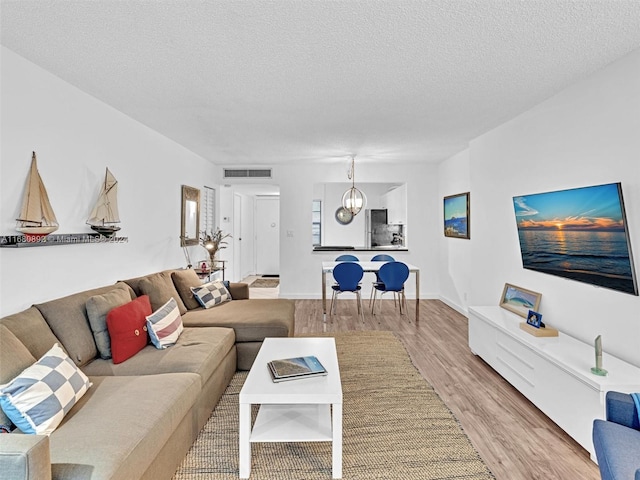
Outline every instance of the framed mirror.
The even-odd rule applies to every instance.
[[[186,185],[182,185],[182,197],[181,220],[181,246],[190,246],[199,244],[200,216],[200,190]]]

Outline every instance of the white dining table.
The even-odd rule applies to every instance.
[[[336,265],[344,262],[334,261],[322,261],[322,295],[323,317],[323,322],[326,322],[327,308],[326,281],[327,273],[332,273]],[[420,272],[418,267],[411,264],[405,263],[409,269],[410,274],[413,273],[415,277],[415,281],[416,285],[415,290],[415,321],[418,322],[419,318],[419,296]],[[362,267],[364,272],[378,272],[381,267],[388,262],[372,261],[359,261],[357,262],[352,262],[358,264]]]

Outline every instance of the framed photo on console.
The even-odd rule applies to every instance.
[[[539,313],[532,310],[529,310],[527,318],[527,324],[528,324],[536,328],[542,328],[543,325],[541,320],[543,315]]]
[[[516,286],[511,284],[505,283],[499,306],[519,315],[524,318],[528,318],[528,314],[530,310],[538,311],[542,295],[542,294]]]

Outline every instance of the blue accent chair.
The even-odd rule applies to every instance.
[[[343,262],[348,261],[357,262],[360,260],[356,256],[348,254],[344,254],[339,256],[338,256],[335,261]]]
[[[333,316],[337,307],[336,297],[340,294],[346,292],[351,292],[356,294],[358,310],[358,313],[361,317],[364,324],[364,316],[362,307],[360,282],[364,273],[362,266],[360,264],[347,261],[336,265],[333,270],[333,274],[336,284],[332,286],[333,293],[330,308],[330,312]]]
[[[399,300],[400,314],[403,315],[403,306],[406,313],[406,298],[404,292],[404,285],[409,276],[409,268],[405,263],[395,261],[386,263],[379,269],[378,274],[381,281],[374,283],[374,293],[372,309],[372,313],[375,314],[375,304],[378,290],[381,292],[381,298],[384,293],[389,292],[399,293]]]
[[[593,440],[602,480],[640,480],[640,421],[638,411],[631,395],[618,392],[611,391],[606,394],[606,420],[595,419],[593,425]]]

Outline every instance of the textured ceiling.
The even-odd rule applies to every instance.
[[[349,0],[143,1],[1,0],[1,43],[20,55],[213,162],[249,165],[333,159],[355,153],[360,161],[439,161],[465,148],[470,140],[529,108],[640,46],[640,0],[463,0],[399,1]]]

